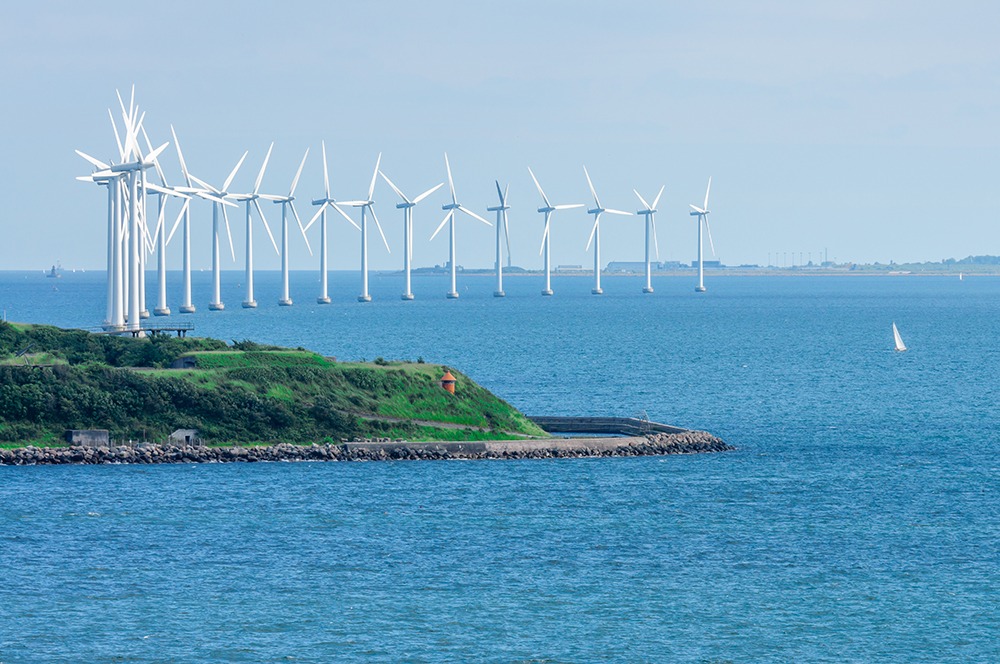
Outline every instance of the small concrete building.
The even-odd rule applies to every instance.
[[[110,436],[108,430],[67,430],[64,435],[65,441],[72,445],[78,445],[92,447],[110,447]]]
[[[184,445],[200,445],[201,441],[198,429],[179,429],[170,434],[169,441],[171,444]]]

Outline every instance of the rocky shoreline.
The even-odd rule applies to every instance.
[[[271,446],[223,447],[147,444],[133,446],[89,447],[80,446],[43,448],[31,446],[13,449],[0,449],[0,465],[123,464],[197,463],[300,461],[371,461],[396,460],[499,459],[528,459],[686,454],[728,451],[734,449],[720,439],[705,432],[688,431],[675,434],[655,434],[642,437],[618,438],[581,438],[503,441],[411,443],[407,442],[377,443],[358,442],[335,445],[303,445],[279,444]]]

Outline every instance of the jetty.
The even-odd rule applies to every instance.
[[[584,434],[614,436],[645,436],[658,433],[671,434],[685,433],[690,430],[644,419],[631,417],[568,417],[546,416],[527,416],[531,421],[548,433],[561,434]]]

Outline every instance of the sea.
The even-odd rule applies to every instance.
[[[335,271],[330,284],[331,305],[316,305],[316,272],[292,272],[293,308],[278,307],[280,274],[257,273],[257,310],[243,310],[242,274],[223,273],[224,312],[208,312],[210,272],[195,272],[195,315],[178,316],[180,273],[169,273],[172,316],[151,323],[190,322],[198,335],[305,347],[341,359],[422,359],[458,368],[529,415],[633,415],[717,434],[737,451],[703,455],[605,459],[60,467],[0,467],[0,662],[890,662],[1000,662],[1000,378],[1000,277],[922,276],[833,277],[707,275],[708,293],[695,294],[693,276],[654,279],[655,294],[641,294],[642,277],[605,277],[603,296],[592,296],[589,277],[555,276],[553,297],[542,297],[539,276],[507,277],[505,298],[494,298],[491,277],[459,274],[459,300],[446,300],[447,276],[414,276],[415,301],[403,302],[400,274],[373,274],[371,304],[358,303],[360,274]],[[105,284],[102,272],[67,272],[53,280],[39,272],[0,272],[0,304],[9,320],[92,328],[103,320]],[[909,351],[894,352],[891,323],[896,323]],[[155,274],[149,273],[147,307],[155,306]]]

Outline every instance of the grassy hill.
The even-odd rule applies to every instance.
[[[387,437],[414,440],[475,440],[547,435],[514,408],[451,367],[457,383],[454,396],[439,387],[443,366],[407,362],[341,363],[303,349],[286,349],[243,341],[230,345],[215,339],[160,337],[137,339],[43,326],[0,323],[0,445],[58,444],[65,429],[109,428],[113,439],[162,440],[177,428],[197,428],[207,444],[336,442],[359,437]],[[182,357],[194,359],[194,369],[170,369],[171,363]]]

